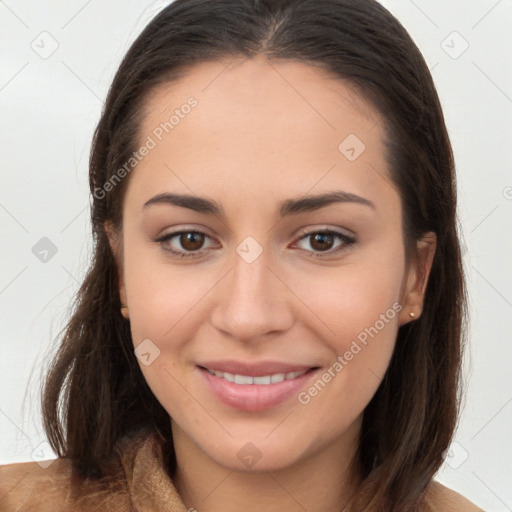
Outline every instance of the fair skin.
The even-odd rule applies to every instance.
[[[343,82],[314,67],[292,61],[267,62],[264,57],[220,62],[197,65],[178,81],[160,86],[148,102],[138,141],[142,142],[192,95],[199,103],[131,172],[123,206],[123,227],[119,238],[106,226],[118,264],[121,301],[129,307],[122,312],[130,322],[134,348],[148,338],[161,352],[149,366],[139,364],[148,384],[171,418],[178,469],[172,480],[187,507],[201,511],[339,511],[351,495],[359,476],[351,474],[350,463],[356,452],[363,411],[376,391],[391,359],[399,326],[420,316],[429,272],[435,250],[435,236],[431,233],[417,243],[417,258],[407,263],[405,257],[400,196],[390,177],[383,146],[384,132],[377,113]],[[209,360],[279,361],[319,368],[300,391],[307,391],[366,329],[376,325],[383,314],[388,316],[364,347],[307,403],[300,403],[297,394],[274,406],[251,413],[223,403],[209,389],[198,363]],[[344,201],[280,218],[280,202],[339,190],[363,198],[366,202]],[[162,193],[186,194],[211,199],[222,207],[224,213],[210,214],[161,202],[143,206],[148,200]],[[358,158],[351,162],[337,147],[350,134],[355,134],[366,146]],[[257,242],[262,254],[250,263],[236,250],[249,235]],[[178,236],[163,242],[154,242],[165,233],[199,231],[206,235],[196,241]],[[251,468],[237,455],[250,442],[260,458]],[[346,238],[333,237],[315,241],[314,235],[328,229],[342,233]],[[194,253],[191,258],[180,258],[165,250]]]

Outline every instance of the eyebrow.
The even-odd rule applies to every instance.
[[[367,199],[354,194],[342,191],[332,191],[332,192],[316,195],[305,196],[301,198],[284,200],[280,203],[279,212],[281,217],[299,214],[316,210],[337,203],[354,203],[368,206],[375,209],[374,203]],[[190,209],[196,212],[215,215],[225,216],[223,208],[216,201],[198,196],[169,193],[161,193],[151,198],[143,205],[143,209],[156,204],[167,204]]]

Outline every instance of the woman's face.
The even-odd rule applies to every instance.
[[[215,462],[229,468],[264,470],[280,469],[324,451],[346,453],[347,447],[355,447],[363,410],[375,393],[390,361],[399,325],[408,321],[410,312],[420,315],[424,285],[418,263],[406,266],[399,195],[393,185],[385,159],[382,125],[376,112],[361,100],[347,85],[316,68],[293,61],[268,62],[262,56],[251,60],[215,62],[198,66],[177,82],[160,87],[149,101],[140,132],[140,162],[130,174],[124,203],[122,240],[119,249],[121,300],[125,303],[140,367],[151,389],[172,418],[176,441],[185,440]],[[421,249],[428,274],[435,244],[430,242]]]

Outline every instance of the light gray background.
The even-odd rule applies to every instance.
[[[121,58],[144,24],[167,2],[136,0],[88,0],[58,1],[0,0],[0,217],[1,235],[0,268],[1,347],[0,371],[0,463],[54,458],[40,427],[39,384],[57,333],[65,326],[69,304],[84,275],[91,249],[88,197],[88,153],[93,132],[106,93]],[[455,152],[459,185],[460,215],[465,237],[465,259],[471,302],[471,331],[466,363],[467,399],[453,446],[437,479],[489,511],[512,511],[512,448],[509,437],[512,420],[512,327],[511,323],[512,293],[511,275],[512,181],[510,148],[512,125],[512,0],[382,0],[412,34],[430,66],[441,98]],[[56,255],[48,254],[46,263],[32,249],[44,236],[56,246]]]

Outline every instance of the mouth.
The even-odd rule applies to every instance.
[[[299,369],[295,371],[273,373],[269,372],[256,371],[252,374],[248,372],[240,373],[233,373],[202,366],[197,366],[208,393],[224,405],[246,412],[257,412],[269,409],[287,401],[293,397],[297,397],[300,390],[306,388],[311,380],[318,374],[320,367],[314,367]]]
[[[241,385],[269,385],[295,379],[311,371],[318,369],[318,367],[315,367],[300,371],[283,373],[285,372],[257,376],[255,375],[248,375],[236,374],[214,370],[204,367],[199,367],[217,377],[224,379],[229,382]]]

